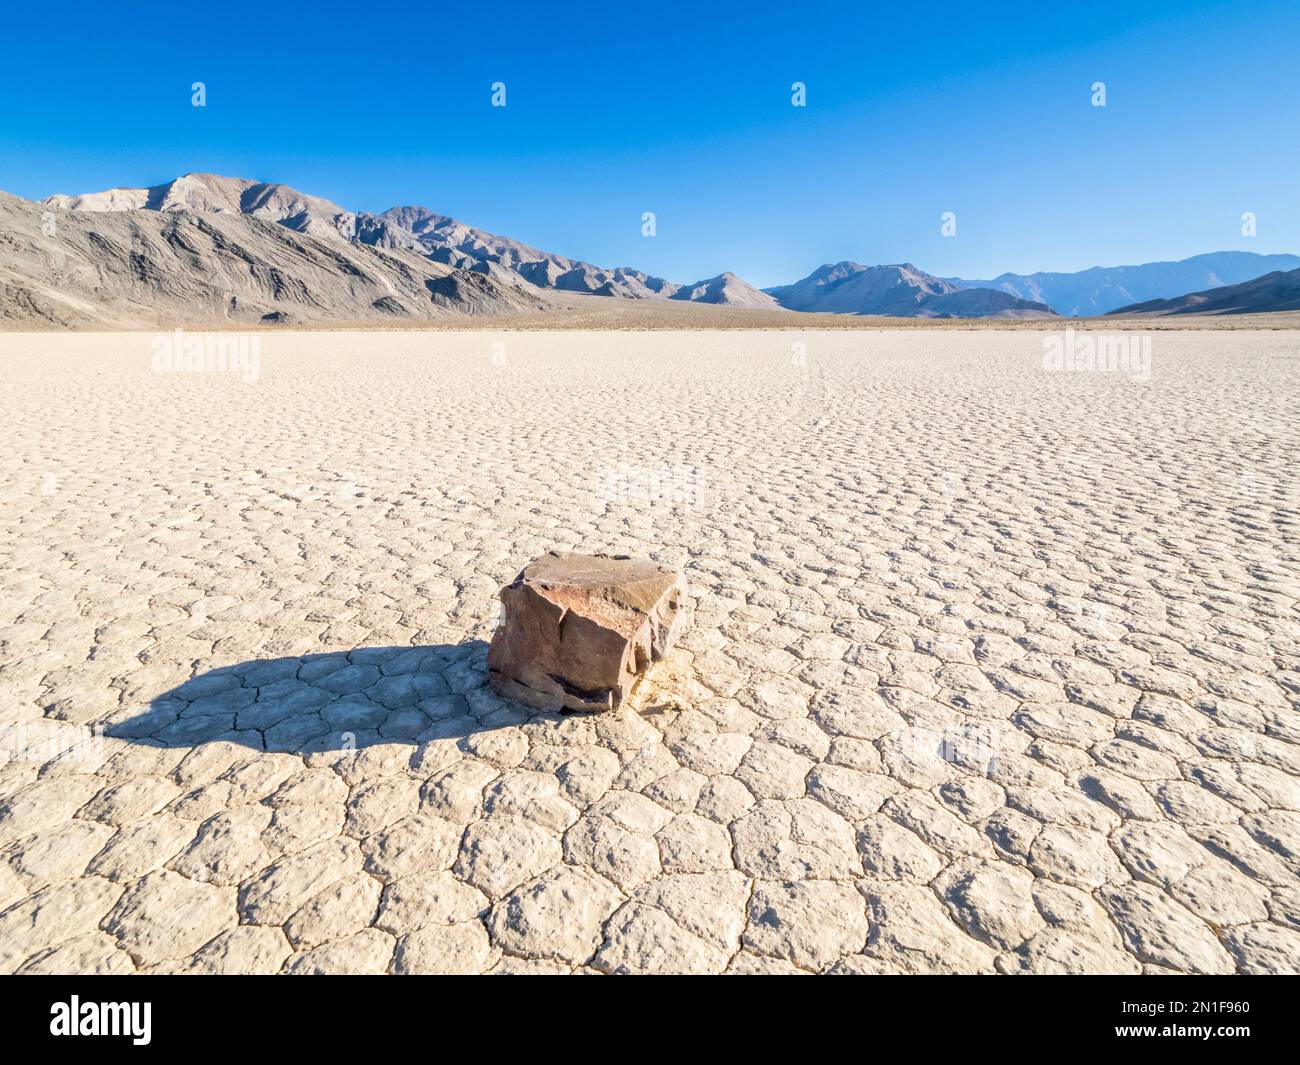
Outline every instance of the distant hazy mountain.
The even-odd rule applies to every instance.
[[[424,319],[542,309],[548,302],[542,293],[441,264],[405,250],[375,248],[290,227],[297,214],[276,223],[254,214],[169,204],[166,209],[130,208],[102,210],[98,207],[52,211],[49,207],[0,192],[0,324],[48,326],[111,325],[132,326],[214,321],[246,322],[349,321],[400,318]],[[311,231],[313,218],[303,218],[299,224]],[[116,205],[124,198],[109,194]]]
[[[1054,313],[1047,305],[991,289],[966,288],[923,272],[911,264],[869,266],[847,261],[823,266],[799,282],[763,290],[789,310],[849,314],[924,317],[968,317],[1023,318],[1050,317]]]
[[[305,194],[285,185],[195,172],[153,188],[122,188],[76,196],[52,195],[43,203],[58,210],[95,212],[132,210],[231,213],[248,215],[316,236],[420,254],[440,264],[486,276],[505,286],[525,286],[560,291],[639,299],[675,299],[752,307],[770,305],[756,289],[730,274],[685,286],[624,267],[608,269],[533,248],[515,240],[471,227],[421,206],[398,206],[378,214],[350,212],[330,201]]]
[[[1250,252],[1224,251],[1198,255],[1181,261],[1110,267],[1096,267],[1073,273],[1003,274],[991,280],[946,279],[963,288],[993,288],[1024,299],[1045,302],[1061,315],[1074,316],[1098,315],[1138,302],[1177,297],[1184,294],[1247,281],[1273,271],[1300,268],[1300,257],[1287,254],[1262,255]]]
[[[1147,301],[1116,309],[1112,314],[1161,316],[1188,314],[1209,314],[1226,315],[1300,310],[1300,268],[1286,272],[1276,271],[1240,284],[1230,285],[1193,293],[1176,298]]]

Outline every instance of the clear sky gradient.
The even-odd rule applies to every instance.
[[[28,198],[158,183],[189,170],[284,182],[360,211],[414,203],[551,251],[609,266],[630,265],[683,282],[731,270],[760,286],[795,280],[825,261],[912,262],[931,273],[968,277],[1171,259],[1222,249],[1300,252],[1300,4],[1179,2],[1058,4],[617,4],[405,3],[244,5],[71,3],[11,7],[0,81],[0,188]],[[1107,107],[1091,107],[1091,84],[1106,82]],[[807,83],[807,107],[790,106],[794,81]],[[495,81],[507,84],[507,107],[489,106]],[[207,107],[190,106],[194,81],[207,84]],[[1258,236],[1241,235],[1243,211],[1258,215]],[[657,236],[640,235],[645,210],[657,214]],[[939,232],[945,211],[957,214],[957,236]]]

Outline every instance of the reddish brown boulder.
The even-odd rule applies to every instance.
[[[500,594],[503,612],[488,652],[489,679],[494,692],[538,709],[600,711],[617,708],[628,695],[638,676],[666,654],[676,637],[685,595],[685,580],[680,572],[650,561],[621,556],[548,553],[526,567]]]

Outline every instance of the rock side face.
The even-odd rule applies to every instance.
[[[614,710],[627,697],[637,677],[667,653],[677,635],[686,588],[682,573],[651,561],[620,556],[550,552],[525,567],[512,583],[501,589],[502,615],[488,652],[489,679],[493,690],[502,696],[539,709],[593,711]]]

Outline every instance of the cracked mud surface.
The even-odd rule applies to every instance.
[[[149,335],[3,336],[0,640],[0,971],[611,972],[1293,972],[1300,968],[1300,663],[1295,333],[1156,332],[1149,385],[1115,374],[1045,373],[1037,333],[263,333],[260,377],[151,372]],[[678,646],[622,711],[596,716],[533,714],[490,693],[484,663],[501,585],[547,548],[638,554],[685,566],[694,604]]]

